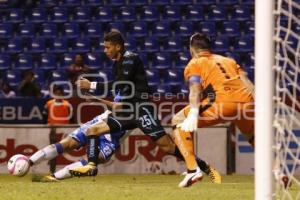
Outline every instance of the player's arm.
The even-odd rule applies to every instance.
[[[189,87],[190,91],[189,96],[189,102],[190,110],[187,117],[183,122],[176,127],[181,127],[182,130],[187,132],[191,132],[196,130],[198,126],[199,106],[200,99],[200,95],[202,92],[201,80],[200,76],[194,75],[189,77]]]
[[[254,97],[255,91],[254,85],[248,77],[246,72],[239,66],[238,67],[238,71],[240,78],[247,87],[252,93],[253,98]]]
[[[98,98],[93,98],[96,100],[100,102],[105,104],[106,105],[111,109],[117,109],[115,110],[120,109],[121,109],[123,105],[122,103],[109,101],[104,99]]]
[[[108,91],[112,89],[113,81],[108,81],[103,83],[99,82],[92,82],[87,79],[83,78],[79,78],[81,79],[77,80],[75,84],[82,89],[86,89],[99,90],[104,90],[106,86],[107,88]]]
[[[91,90],[97,89],[98,85],[101,85],[101,83],[94,82],[90,82],[90,81],[84,78],[82,78],[78,80],[77,79],[76,84],[77,86],[83,89],[93,89]],[[89,95],[91,98],[105,104],[106,105],[111,109],[121,109],[123,105],[122,103],[117,102],[113,102],[100,98],[94,97],[96,96]]]

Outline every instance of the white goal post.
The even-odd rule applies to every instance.
[[[255,200],[272,200],[272,186],[273,182],[272,167],[272,142],[273,130],[272,126],[273,122],[273,88],[274,84],[273,77],[274,53],[274,42],[273,38],[274,34],[274,19],[273,15],[274,7],[274,0],[256,0],[255,3],[255,87],[255,134]]]
[[[300,0],[256,0],[255,5],[255,83],[256,87],[255,94],[255,134],[255,200],[300,200]]]

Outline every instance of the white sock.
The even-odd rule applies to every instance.
[[[73,169],[77,167],[83,166],[84,165],[82,161],[78,161],[73,163],[72,163],[66,166],[62,169],[61,169],[54,173],[54,177],[58,179],[64,179],[69,178],[71,177],[71,173],[70,175],[69,170]],[[84,159],[85,163],[87,162]]]
[[[44,149],[39,150],[35,153],[29,158],[30,160],[33,164],[37,164],[42,161],[45,160],[50,160],[54,158],[58,155],[57,149],[55,145],[49,145],[43,148]]]

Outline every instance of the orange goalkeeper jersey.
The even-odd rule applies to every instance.
[[[185,80],[189,80],[190,76],[200,76],[204,90],[204,92],[206,88],[211,88],[215,97],[214,101],[219,102],[248,102],[253,101],[251,92],[243,82],[240,78],[239,73],[240,68],[238,64],[234,60],[220,55],[212,54],[209,52],[202,52],[198,58],[194,58],[190,60],[184,71],[184,76]]]

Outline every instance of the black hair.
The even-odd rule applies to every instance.
[[[110,42],[116,45],[117,44],[122,45],[120,46],[124,47],[124,39],[121,33],[117,30],[112,30],[111,32],[107,33],[104,37],[104,41]]]
[[[60,91],[62,93],[64,93],[64,89],[62,85],[54,85],[53,90],[53,92]]]
[[[193,34],[190,38],[190,46],[194,48],[201,49],[210,50],[211,48],[211,41],[208,35],[207,35],[203,33],[197,33]]]

